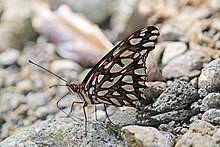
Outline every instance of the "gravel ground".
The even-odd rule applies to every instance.
[[[75,83],[80,82],[90,69],[72,60],[61,57],[57,50],[56,42],[49,42],[47,36],[41,36],[27,26],[32,25],[25,19],[32,18],[28,15],[9,15],[12,9],[24,7],[22,0],[18,0],[19,5],[6,4],[1,6],[2,11],[0,31],[0,53],[0,146],[150,146],[165,147],[205,146],[220,147],[220,44],[220,20],[219,15],[220,11],[220,1],[209,0],[205,2],[197,0],[190,2],[186,0],[179,2],[166,2],[159,0],[157,5],[152,1],[144,0],[139,3],[132,1],[127,3],[119,2],[114,13],[104,13],[100,16],[90,14],[93,21],[101,25],[111,26],[113,32],[106,31],[112,40],[120,39],[123,33],[125,37],[131,27],[133,32],[138,25],[154,24],[158,27],[161,35],[155,50],[150,54],[148,63],[149,69],[149,89],[145,89],[145,95],[151,102],[150,106],[143,102],[137,108],[125,107],[117,108],[109,105],[108,110],[111,120],[114,124],[109,123],[102,105],[97,105],[97,121],[94,115],[94,107],[90,106],[85,109],[89,120],[85,132],[84,115],[80,104],[75,104],[70,117],[66,117],[70,110],[72,102],[80,98],[72,94],[62,97],[69,92],[65,86],[52,86],[56,85],[65,85],[64,81],[33,65],[28,61],[31,60],[52,71],[64,79]],[[5,27],[14,27],[14,24],[24,23],[23,28],[24,32],[15,34],[15,28],[6,29]],[[98,6],[85,2],[85,8],[78,7],[77,11],[83,12],[88,4],[91,13]],[[143,16],[138,13],[144,13],[149,19],[142,23]],[[48,2],[55,10],[59,3]],[[124,24],[118,24],[119,17]],[[100,3],[101,6],[106,7],[109,5]],[[17,39],[20,34],[23,39]],[[124,8],[122,13],[119,6]],[[111,15],[111,24],[108,20]],[[59,100],[59,109],[56,105]],[[29,33],[24,33],[26,28]],[[123,28],[121,32],[117,29]],[[10,16],[16,16],[20,19]],[[8,32],[4,30],[13,30]]]

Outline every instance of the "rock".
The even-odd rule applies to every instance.
[[[196,109],[191,109],[193,110],[176,110],[162,113],[156,114],[150,114],[150,110],[149,113],[146,109],[146,112],[140,116],[139,117],[137,123],[141,125],[152,126],[158,126],[163,123],[168,123],[172,121],[175,121],[177,123],[179,122],[188,120],[191,117],[199,113],[200,112]]]
[[[111,116],[110,117],[111,121],[115,124],[120,127],[127,125],[134,124],[136,123],[137,110],[135,108],[131,107],[121,107]]]
[[[24,95],[33,90],[31,81],[29,80],[24,80],[22,81],[18,81],[20,82],[16,83],[16,87],[18,88],[18,92],[19,91],[24,94]]]
[[[201,50],[197,50],[195,51],[189,51],[169,61],[169,63],[163,68],[162,73],[163,76],[168,79],[173,78],[181,77],[183,76],[194,77],[199,75],[200,73],[200,69],[202,68],[203,64],[211,60],[207,53]]]
[[[178,110],[185,107],[194,102],[198,99],[198,97],[197,90],[189,84],[186,82],[176,80],[161,94],[153,104],[153,106],[157,112],[164,112],[172,110]]]
[[[34,113],[34,117],[35,116],[39,119],[45,120],[50,114],[54,115],[57,111],[57,109],[54,105],[54,107],[50,106],[41,106],[43,107],[39,107],[32,113]]]
[[[155,82],[147,82],[147,87],[149,87],[144,90],[144,94],[147,99],[149,99],[149,101],[152,101],[153,98],[157,98],[167,87],[166,83],[157,81]]]
[[[187,45],[185,43],[181,42],[167,42],[166,45],[163,55],[162,62],[162,64],[166,65],[164,64],[166,64],[172,59],[177,56],[182,54],[183,53],[187,50]]]
[[[156,65],[159,65],[161,62],[161,58],[163,55],[164,50],[166,46],[166,42],[158,42],[156,46],[155,45],[155,49],[150,52],[148,56],[148,59],[153,60]]]
[[[146,64],[147,70],[146,68],[146,73],[148,77],[147,76],[147,81],[163,81],[164,79],[164,78],[161,73],[158,67],[153,60],[147,59]]]
[[[111,1],[109,0],[105,1],[99,0],[89,1],[91,0],[83,0],[79,1],[74,1],[74,4],[72,4],[73,9],[77,12],[83,13],[84,14],[88,17],[93,21],[98,24],[104,23],[105,20],[109,18],[110,13],[109,9],[109,5],[111,5]]]
[[[25,97],[26,101],[27,104],[32,108],[37,108],[37,107],[45,105],[51,98],[52,100],[53,93],[50,93],[46,91],[45,92],[31,93],[30,93]]]
[[[129,126],[124,127],[120,130],[122,131],[122,136],[126,142],[127,142],[128,146],[134,146],[147,147],[151,146],[158,147],[172,147],[174,144],[173,139],[172,141],[171,136],[166,133],[166,135],[155,128],[151,127],[146,127],[134,125],[131,125]]]
[[[219,27],[220,19],[219,18],[215,18],[212,20],[211,27],[211,28],[216,30],[219,31],[220,31],[220,25]],[[220,1],[219,0],[219,2],[220,2]]]
[[[202,112],[203,111],[207,111],[209,109],[214,108],[219,109],[220,107],[220,94],[218,93],[210,93],[202,100],[202,104],[200,108]]]
[[[190,83],[191,83],[194,88],[198,89],[198,77],[193,77],[195,78],[191,79]]]
[[[210,93],[208,91],[200,88],[199,90],[198,88],[198,91],[199,97],[204,97],[208,95]]]
[[[180,41],[180,40],[184,42],[187,42],[188,40],[187,36],[185,34],[184,29],[182,30],[174,25],[170,24],[164,24],[160,31],[161,32],[161,36],[163,36],[164,40],[169,41]]]
[[[182,147],[191,146],[198,147],[202,146],[207,147],[219,147],[220,145],[220,137],[217,133],[217,127],[216,127],[212,125],[207,122],[203,121],[199,121],[197,122],[193,122],[195,123],[191,124],[189,129],[187,133],[183,135],[181,139],[179,140],[175,146],[176,147]]]
[[[210,4],[211,8],[216,9],[214,10],[218,10],[220,7],[220,0],[213,0],[209,2],[211,3]]]
[[[67,118],[61,118],[57,119],[54,119],[48,120],[41,122],[35,124],[18,132],[14,135],[6,139],[0,143],[0,146],[40,146],[76,146],[80,147],[87,146],[125,146],[124,142],[120,140],[116,139],[116,137],[109,129],[105,128],[103,124],[101,123],[88,122],[87,131],[87,136],[85,136],[85,127],[83,121],[81,123],[77,123],[72,120],[73,119]]]
[[[110,40],[112,40],[114,42],[118,41],[123,39],[128,35],[135,29],[140,28],[144,26],[143,16],[140,15],[140,13],[137,8],[138,2],[134,0],[125,1],[121,0],[117,0],[119,1],[112,1],[112,7],[113,9],[111,11],[111,19],[110,21],[112,30],[111,33]]]
[[[14,64],[18,59],[20,54],[20,52],[16,49],[11,48],[4,51],[5,52],[0,53],[0,65],[10,65]]]
[[[34,40],[32,39],[36,37],[36,34],[33,29],[31,24],[30,15],[30,6],[29,8],[31,1],[17,0],[15,1],[4,1],[4,10],[1,17],[0,38],[0,47],[3,48],[22,48],[27,41]]]
[[[78,64],[70,60],[67,60],[63,59],[61,60],[57,60],[52,62],[50,66],[50,68],[53,72],[57,73],[62,71],[65,70],[69,70],[78,71],[78,72],[82,71],[82,67]]]
[[[210,92],[219,92],[220,90],[220,59],[217,59],[210,62],[210,63],[203,68],[200,76],[199,77],[198,85],[200,89],[201,88],[204,89]]]
[[[204,120],[211,123],[216,125],[220,125],[220,109],[209,109],[209,110],[205,112],[202,116],[202,120]]]
[[[193,102],[197,101],[198,97],[197,90],[189,84],[187,82],[179,81],[176,80],[160,95],[152,105],[148,105],[144,107],[141,111],[138,111],[137,122],[142,125],[150,125],[157,126],[161,124],[162,123],[167,123],[172,121],[179,122],[183,120],[186,120],[192,116],[198,114],[200,109],[196,108],[188,108]]]

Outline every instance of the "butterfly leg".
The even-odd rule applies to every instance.
[[[85,119],[84,126],[85,124],[85,136],[87,136],[87,122],[88,122],[86,113],[85,108],[87,105],[87,103],[84,103],[83,108],[84,115]]]
[[[70,111],[67,116],[68,117],[70,117],[71,112],[72,114],[74,104],[77,103],[84,103],[80,101],[73,101],[71,105],[71,107]]]
[[[73,103],[71,107],[71,112],[70,113],[67,113],[63,110],[62,109],[59,105],[60,101],[69,94],[69,92],[63,96],[58,100],[56,104],[58,108],[59,109],[65,114],[66,114],[68,118],[70,115],[70,114],[72,111]],[[72,118],[75,122],[80,123],[80,122],[71,117],[71,120]]]
[[[115,126],[116,126],[116,124],[112,122],[110,118],[109,117],[108,113],[107,112],[106,104],[104,104],[104,109],[106,116],[110,123],[111,124]]]
[[[97,112],[97,108],[95,104],[95,117],[96,121],[98,121]]]

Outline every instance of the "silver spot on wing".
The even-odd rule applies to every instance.
[[[136,45],[140,43],[142,39],[143,38],[133,38],[129,41],[131,45]]]

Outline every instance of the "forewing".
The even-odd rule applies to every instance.
[[[82,83],[84,87],[85,92],[93,103],[102,103],[109,104],[117,106],[122,106],[126,105],[129,106],[133,106],[137,103],[135,102],[145,99],[143,91],[146,87],[145,83],[147,78],[146,70],[146,66],[145,62],[149,52],[154,49],[159,33],[158,29],[152,26],[150,26],[141,29],[135,32],[125,39],[118,44],[94,66],[84,79]]]

